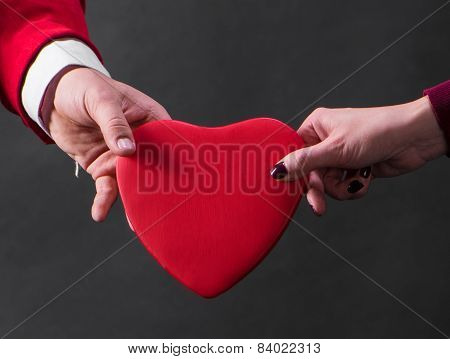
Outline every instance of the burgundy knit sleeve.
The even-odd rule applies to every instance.
[[[434,111],[437,121],[445,136],[447,143],[450,149],[450,80],[446,81],[428,89],[424,90],[423,94],[428,96]]]

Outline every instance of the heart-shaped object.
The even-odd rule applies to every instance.
[[[151,122],[138,127],[134,132],[137,150],[134,156],[119,158],[117,165],[117,177],[121,196],[130,225],[147,249],[166,270],[191,290],[204,297],[215,297],[231,287],[248,273],[268,254],[282,234],[298,204],[303,191],[303,182],[282,182],[274,180],[269,174],[273,165],[288,153],[303,146],[303,141],[293,129],[277,120],[266,118],[257,118],[222,127],[208,128],[172,120]]]

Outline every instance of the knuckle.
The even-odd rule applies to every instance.
[[[146,109],[147,111],[147,115],[150,120],[156,120],[163,119],[168,116],[165,108],[157,102],[153,101],[153,103],[149,104]]]
[[[115,102],[118,98],[116,93],[111,88],[99,87],[101,88],[96,88],[94,92],[93,90],[91,93],[92,98],[99,103],[108,103]]]
[[[156,118],[158,118],[157,114],[157,110],[156,110],[154,105],[147,105],[146,108],[146,115],[148,120],[158,119]]]
[[[87,90],[85,94],[85,105],[91,115],[94,114],[100,114],[105,112],[105,108],[108,108],[117,103],[120,99],[118,95],[114,93],[111,89],[99,88],[94,87]]]
[[[313,119],[319,119],[323,118],[329,113],[330,109],[323,107],[318,107],[313,111],[311,115]]]
[[[102,183],[97,186],[97,190],[98,194],[108,196],[108,195],[112,195],[115,193],[115,189],[113,185],[109,183]]]
[[[344,139],[340,136],[334,136],[328,139],[328,146],[330,147],[335,151],[341,152],[344,151],[345,147],[345,143]]]
[[[129,126],[126,120],[120,117],[112,117],[108,122],[108,126],[109,130],[116,132],[120,132],[127,131],[129,128]]]
[[[345,140],[339,136],[340,137],[335,137],[327,139],[327,145],[326,145],[329,150],[328,155],[334,163],[334,167],[342,167],[347,161],[348,154],[348,150]]]
[[[293,154],[293,163],[295,167],[295,171],[300,172],[300,173],[303,172],[306,157],[308,156],[308,152],[311,151],[307,148],[306,148],[302,151],[295,151]]]

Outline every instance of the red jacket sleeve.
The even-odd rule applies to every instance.
[[[21,103],[21,88],[28,68],[42,48],[54,39],[66,37],[78,38],[90,46],[100,59],[100,54],[90,41],[84,15],[84,1],[76,0],[2,0],[0,5],[0,98],[3,104],[11,111],[20,115],[23,121],[27,126],[32,128],[41,139],[48,143],[53,141],[46,135],[34,121],[29,118]]]

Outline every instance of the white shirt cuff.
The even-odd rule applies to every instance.
[[[82,42],[75,39],[67,39],[54,41],[44,47],[39,53],[34,61],[29,68],[22,88],[21,97],[23,106],[30,118],[34,121],[50,136],[39,113],[40,104],[47,87],[51,81],[61,70],[70,65],[78,65],[88,67],[96,70],[109,77],[111,76],[101,63],[92,49]]]

